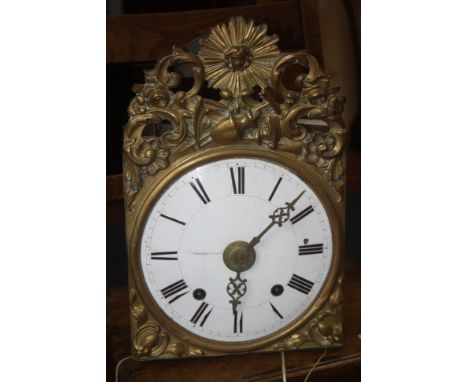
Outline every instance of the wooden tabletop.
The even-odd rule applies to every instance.
[[[209,358],[170,360],[142,362],[129,359],[123,362],[119,371],[119,382],[135,382],[182,381],[199,382],[203,381],[222,382],[236,381],[251,382],[263,382],[282,381],[280,353],[269,353]],[[360,298],[360,265],[348,260],[346,266],[344,293],[344,347],[328,351],[310,376],[309,381],[345,382],[360,381]],[[108,287],[107,300],[107,355],[108,381],[114,381],[116,362],[130,354],[130,338],[128,296],[127,286]],[[287,382],[303,381],[310,369],[323,352],[321,349],[313,351],[286,352]]]

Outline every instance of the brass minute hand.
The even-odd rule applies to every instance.
[[[252,248],[259,243],[261,239],[265,234],[269,230],[276,224],[281,228],[282,224],[288,221],[290,217],[290,212],[294,210],[294,206],[298,201],[304,193],[306,191],[302,191],[294,200],[290,202],[285,202],[286,206],[278,208],[274,211],[272,215],[269,216],[271,220],[270,224],[259,234],[252,239],[249,244]]]

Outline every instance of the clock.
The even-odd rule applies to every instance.
[[[267,35],[266,26],[238,17],[213,28],[196,54],[176,48],[145,75],[145,84],[134,86],[135,96],[128,109],[130,118],[124,132],[124,181],[129,269],[129,288],[133,355],[138,359],[206,356],[334,346],[342,345],[342,308],[345,157],[346,130],[341,116],[344,100],[329,84],[329,76],[322,71],[314,58],[303,52],[283,54],[276,47],[277,37]],[[191,68],[192,88],[182,89],[181,66]],[[285,79],[291,65],[301,69],[290,84]],[[215,99],[202,96],[204,86],[217,92]]]

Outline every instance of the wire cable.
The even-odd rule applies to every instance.
[[[315,363],[307,375],[304,381],[304,382],[308,382],[307,381],[311,374],[319,363],[320,363],[321,359],[324,357],[327,352],[326,348],[324,351]]]
[[[284,352],[281,352],[282,369],[282,374],[283,382],[287,382],[286,373],[286,369],[285,356]]]
[[[117,364],[115,370],[115,382],[118,382],[119,377],[118,379],[119,373],[118,375],[119,369],[120,367],[123,362],[127,360],[132,358],[132,356],[130,354],[129,356],[122,358]]]

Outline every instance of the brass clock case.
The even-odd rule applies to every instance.
[[[345,146],[347,133],[341,115],[344,99],[336,94],[339,89],[329,87],[329,76],[321,70],[316,60],[305,52],[283,54],[276,48],[277,37],[266,35],[266,26],[235,17],[226,24],[215,26],[198,54],[189,53],[175,47],[172,54],[160,60],[154,69],[145,73],[145,84],[133,86],[136,94],[128,109],[130,117],[124,133],[124,186],[127,242],[129,259],[129,288],[133,355],[138,358],[164,358],[219,355],[243,352],[339,346],[343,339],[342,309],[345,167]],[[326,279],[316,299],[304,313],[288,326],[260,339],[235,343],[210,340],[189,332],[170,319],[155,302],[145,283],[140,262],[140,244],[144,226],[152,207],[165,190],[185,173],[197,167],[214,161],[229,158],[253,158],[266,160],[290,170],[310,186],[320,199],[327,213],[332,230],[333,252],[332,264]],[[188,64],[192,68],[194,83],[189,91],[178,90],[181,76],[169,69],[178,64]],[[289,90],[282,81],[289,65],[300,65],[306,70],[295,79],[296,90]],[[226,254],[233,267],[246,267],[253,254],[234,255],[238,246]],[[206,80],[209,87],[220,90],[220,100],[207,99],[198,95]],[[232,41],[231,31],[236,31],[236,42]],[[262,89],[255,96],[253,86]]]
[[[185,159],[174,165],[166,175],[156,180],[154,185],[145,196],[135,220],[134,229],[130,236],[129,256],[131,277],[134,283],[135,291],[143,304],[158,323],[164,329],[182,342],[188,343],[203,350],[203,354],[215,354],[256,351],[260,349],[265,350],[302,327],[308,324],[333,291],[341,271],[342,257],[342,235],[340,218],[331,196],[326,193],[320,185],[322,181],[318,176],[296,159],[286,155],[255,147],[246,145],[226,147],[202,151]],[[316,299],[307,311],[287,327],[260,339],[235,343],[210,340],[196,335],[183,328],[169,318],[155,302],[144,280],[140,259],[140,247],[143,230],[149,214],[160,195],[166,190],[181,176],[187,172],[202,165],[218,160],[231,158],[253,158],[266,160],[282,166],[291,171],[303,180],[318,196],[325,208],[332,230],[333,254],[331,267],[324,284]]]

